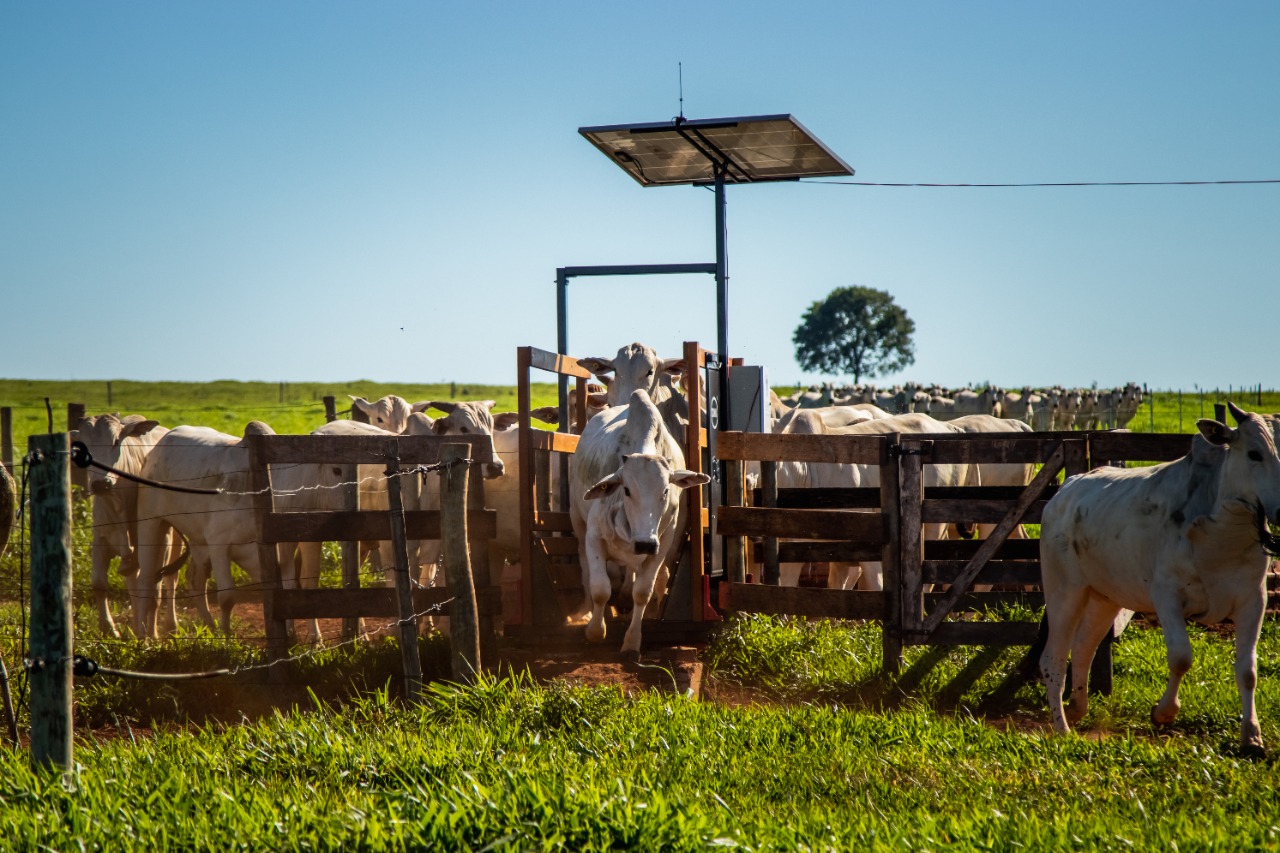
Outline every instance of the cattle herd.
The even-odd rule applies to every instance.
[[[1084,665],[1075,666],[1069,707],[1061,701],[1067,660],[1088,661],[1119,607],[1159,614],[1169,648],[1170,681],[1152,717],[1166,723],[1178,712],[1177,685],[1191,664],[1184,620],[1235,622],[1238,643],[1236,672],[1243,705],[1242,744],[1262,746],[1253,702],[1257,642],[1264,605],[1269,524],[1280,524],[1280,419],[1231,408],[1236,427],[1201,419],[1191,453],[1177,461],[1139,469],[1102,469],[1069,479],[1044,510],[1042,533],[1043,585],[1051,634],[1041,662],[1055,728],[1064,732],[1085,710]],[[93,500],[92,585],[101,630],[117,635],[108,601],[109,569],[114,559],[130,593],[134,634],[149,638],[174,628],[175,573],[184,562],[199,618],[214,627],[205,589],[213,578],[222,632],[228,632],[236,594],[232,563],[261,580],[246,437],[272,432],[264,423],[250,422],[240,437],[194,426],[163,427],[142,415],[86,417],[73,439],[83,442],[97,463],[152,483],[140,483],[95,466],[88,473]],[[639,654],[644,613],[662,595],[687,512],[683,491],[707,483],[708,476],[685,469],[686,425],[701,411],[681,391],[684,360],[660,358],[652,348],[638,343],[579,363],[599,379],[586,402],[590,416],[568,465],[571,522],[578,541],[584,596],[579,614],[588,641],[603,641],[610,602],[631,606],[622,652]],[[1125,427],[1143,400],[1140,385],[1109,390],[944,390],[911,385],[886,390],[823,385],[784,399],[772,394],[768,428],[777,433],[837,435],[993,432]],[[493,414],[494,401],[412,403],[391,395],[374,402],[352,398],[370,422],[336,421],[314,429],[316,435],[491,435],[495,461],[487,470],[486,502],[499,520],[491,560],[515,562],[519,553],[519,448],[515,413]],[[314,464],[272,467],[276,507],[282,511],[339,509],[339,467]],[[879,467],[850,464],[783,462],[776,467],[779,488],[877,486]],[[1033,474],[1030,464],[927,465],[925,486],[1026,485]],[[277,548],[285,587],[309,587],[319,582],[319,545],[282,543]],[[878,563],[829,566],[830,587],[883,589]],[[363,508],[386,508],[385,474],[371,468],[357,472]],[[425,583],[433,583],[439,543],[411,542],[410,555]],[[405,496],[408,508],[438,508],[438,489],[429,477]],[[928,538],[950,538],[959,532],[938,523],[923,531]],[[783,565],[783,583],[795,584],[805,565]],[[371,542],[372,563],[390,565]],[[158,488],[155,483],[180,484],[184,493]],[[554,422],[554,409],[534,413]]]
[[[974,414],[982,414],[1023,421],[1037,431],[1084,429],[1124,429],[1131,422],[1143,401],[1143,387],[1134,383],[1108,390],[1054,387],[1043,389],[1024,387],[1018,391],[1010,391],[991,385],[978,389],[946,389],[936,385],[927,387],[911,383],[880,390],[873,385],[837,386],[827,382],[781,399],[786,405],[801,408],[871,404],[891,413],[922,413],[943,421]]]

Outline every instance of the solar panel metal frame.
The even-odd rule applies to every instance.
[[[819,140],[790,114],[689,120],[680,118],[667,122],[581,127],[578,132],[644,187],[713,184],[719,176],[728,184],[791,181],[806,177],[854,176],[854,170]],[[744,157],[743,148],[733,146],[743,135],[753,133],[752,125],[784,125],[779,128],[760,128],[754,132],[788,131],[791,136],[787,143],[790,153],[757,145]],[[673,177],[650,175],[663,169],[676,171]],[[761,171],[761,160],[772,161],[767,171]],[[638,149],[642,141],[648,142],[648,152]],[[674,167],[664,162],[677,160]]]

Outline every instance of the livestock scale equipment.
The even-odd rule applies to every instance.
[[[582,127],[578,132],[642,186],[711,186],[715,193],[715,261],[711,263],[576,266],[557,268],[557,350],[554,354],[523,348],[519,368],[522,394],[527,394],[530,367],[559,374],[559,430],[566,433],[584,411],[569,412],[568,381],[576,377],[581,408],[588,374],[569,358],[567,299],[570,280],[586,277],[689,274],[710,274],[716,282],[717,346],[714,354],[687,342],[685,383],[693,406],[686,456],[691,466],[713,478],[703,495],[697,490],[688,498],[699,511],[691,512],[689,546],[672,582],[664,621],[700,623],[710,608],[701,606],[711,578],[725,577],[725,562],[733,562],[732,579],[742,580],[741,562],[727,557],[715,529],[716,510],[723,501],[726,480],[716,452],[716,434],[723,429],[762,431],[769,394],[765,369],[729,362],[726,185],[798,180],[807,177],[853,176],[854,171],[789,114],[692,120],[680,116],[665,122]],[[567,515],[567,454],[572,437],[552,440],[529,433],[527,404],[522,399],[520,428],[526,432],[521,453],[538,451],[545,481],[535,488],[532,464],[521,488],[523,536],[527,550],[523,561],[522,623],[545,631],[563,619],[539,605],[552,601],[548,559],[560,557],[572,563],[577,547],[559,536],[570,531],[551,529],[552,519]],[[559,450],[561,512],[551,514],[548,454]],[[704,396],[706,411],[697,411]]]

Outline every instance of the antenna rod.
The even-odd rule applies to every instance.
[[[682,62],[678,62],[679,88],[679,118],[683,121],[684,117],[683,108],[683,89],[682,66]]]

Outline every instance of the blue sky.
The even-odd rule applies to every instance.
[[[668,120],[678,112],[677,63],[683,63],[686,117],[791,113],[870,182],[1166,181],[1280,178],[1280,3],[1246,3],[646,3],[74,2],[0,2],[0,253],[5,329],[0,376],[30,378],[450,381],[514,384],[516,346],[555,347],[554,271],[564,265],[714,261],[713,195],[700,188],[641,188],[577,134],[578,126]],[[855,283],[890,291],[916,322],[916,363],[885,382],[1113,385],[1132,379],[1163,388],[1280,382],[1275,369],[1280,283],[1280,186],[923,189],[793,183],[729,188],[730,348],[783,384],[808,378],[795,363],[791,335],[806,307],[835,288]],[[708,276],[583,281],[570,287],[570,352],[603,356],[636,339],[677,355],[681,340],[715,341],[714,288]]]

